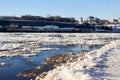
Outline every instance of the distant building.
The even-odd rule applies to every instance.
[[[118,20],[118,23],[120,23],[120,17]]]
[[[118,22],[118,20],[116,19],[110,19],[109,22],[113,24],[117,24]]]
[[[111,23],[107,20],[99,20],[99,23],[97,24],[102,25],[107,25]]]
[[[80,18],[80,22],[78,23],[83,24],[84,22],[84,21],[82,17]]]
[[[92,24],[98,24],[100,19],[92,16],[89,16],[86,20],[87,23]]]

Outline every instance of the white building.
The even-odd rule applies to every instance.
[[[84,22],[83,18],[81,16],[80,20],[80,24],[83,24]]]
[[[98,24],[98,23],[100,19],[92,16],[89,16],[86,20],[87,23],[92,24]]]
[[[117,24],[118,22],[118,20],[116,19],[110,19],[109,22],[113,24]]]

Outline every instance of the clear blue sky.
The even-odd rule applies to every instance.
[[[59,15],[63,17],[76,17],[74,18],[79,19],[81,17],[86,18],[84,17],[93,16],[98,17],[103,19],[107,19],[116,18],[120,17],[120,0],[1,0],[0,3],[0,15],[2,16],[6,15],[11,16],[19,16],[28,14],[42,16],[46,17],[48,15]]]

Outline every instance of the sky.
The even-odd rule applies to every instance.
[[[85,18],[89,16],[93,16],[103,19],[111,19],[120,17],[120,0],[1,0],[0,3],[0,16],[16,16],[27,15],[25,14],[30,15],[42,16],[45,17],[50,16],[54,16],[58,15],[64,17],[76,17],[74,18],[79,19],[81,17]]]

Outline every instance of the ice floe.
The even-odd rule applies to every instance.
[[[2,67],[6,65],[5,61],[4,63],[3,61],[1,64],[0,62],[0,67]]]

